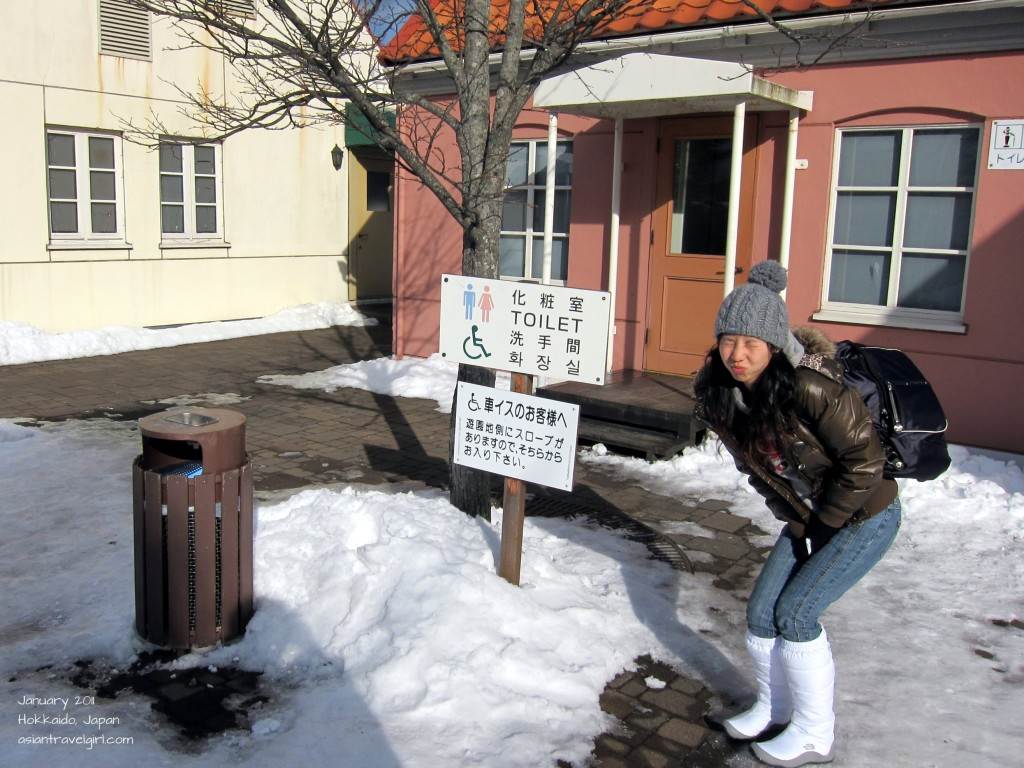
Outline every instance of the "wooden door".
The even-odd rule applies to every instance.
[[[714,318],[723,295],[732,138],[732,117],[673,118],[663,122],[659,134],[659,152],[656,205],[653,217],[653,234],[648,305],[648,327],[644,366],[646,370],[690,376],[700,368],[713,341]],[[750,240],[755,164],[753,117],[748,115],[741,184],[739,236],[737,246],[737,273],[742,272],[750,260]]]

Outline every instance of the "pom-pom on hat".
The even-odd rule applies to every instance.
[[[795,366],[804,351],[790,332],[787,308],[779,293],[787,286],[787,270],[776,261],[763,261],[754,266],[746,284],[738,286],[723,300],[716,317],[715,330],[716,338],[724,334],[734,334],[758,338],[783,351]]]

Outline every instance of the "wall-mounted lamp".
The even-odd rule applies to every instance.
[[[333,166],[336,170],[341,170],[344,155],[344,151],[336,144],[331,151],[331,158]]]

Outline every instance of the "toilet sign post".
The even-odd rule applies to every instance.
[[[512,372],[512,394],[460,383],[454,452],[454,462],[505,475],[499,575],[518,586],[520,578],[525,501],[525,481],[571,490],[579,406],[532,396],[534,374],[604,384],[611,296],[606,292],[442,274],[441,297],[440,352],[447,360]]]

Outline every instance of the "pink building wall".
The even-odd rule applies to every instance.
[[[834,145],[837,127],[967,123],[983,124],[964,309],[965,334],[831,323],[814,323],[834,339],[849,338],[871,344],[900,347],[910,353],[937,390],[950,421],[949,438],[958,442],[1024,452],[1024,408],[1017,399],[1024,388],[1024,343],[1020,338],[1024,309],[1020,291],[1024,283],[1024,171],[986,169],[992,119],[1024,117],[1024,90],[1009,73],[1024,72],[1024,53],[919,59],[882,63],[822,67],[772,76],[773,80],[789,87],[814,90],[814,108],[800,123],[798,157],[808,159],[808,169],[797,173],[788,301],[792,323],[809,323],[821,302]],[[767,199],[769,188],[759,189],[759,199]]]
[[[1024,410],[1013,397],[1024,388],[1024,344],[1016,338],[1024,320],[1024,256],[1024,171],[989,171],[985,166],[992,119],[1024,117],[1024,92],[1009,73],[1024,72],[1024,53],[981,55],[828,66],[768,75],[772,80],[794,88],[814,91],[814,109],[801,120],[797,155],[809,163],[796,177],[788,300],[792,323],[817,325],[831,337],[899,347],[911,353],[937,390],[950,417],[950,438],[956,442],[1024,452]],[[868,125],[896,126],[966,122],[984,124],[965,303],[966,334],[818,322],[811,320],[821,303],[834,148],[838,128]],[[422,357],[437,351],[439,274],[461,271],[461,231],[434,196],[407,172],[399,172],[396,185],[395,290],[395,353]],[[625,122],[614,369],[643,369],[643,335],[646,327],[651,225],[658,160],[656,153],[657,120],[649,119]],[[612,123],[560,114],[558,136],[573,138],[574,154],[568,285],[598,289],[606,288],[611,185]],[[738,257],[740,265],[778,256],[786,112],[757,113],[755,202],[751,251]],[[518,123],[515,139],[547,137],[547,112],[526,110]],[[452,142],[439,148],[457,158]]]

